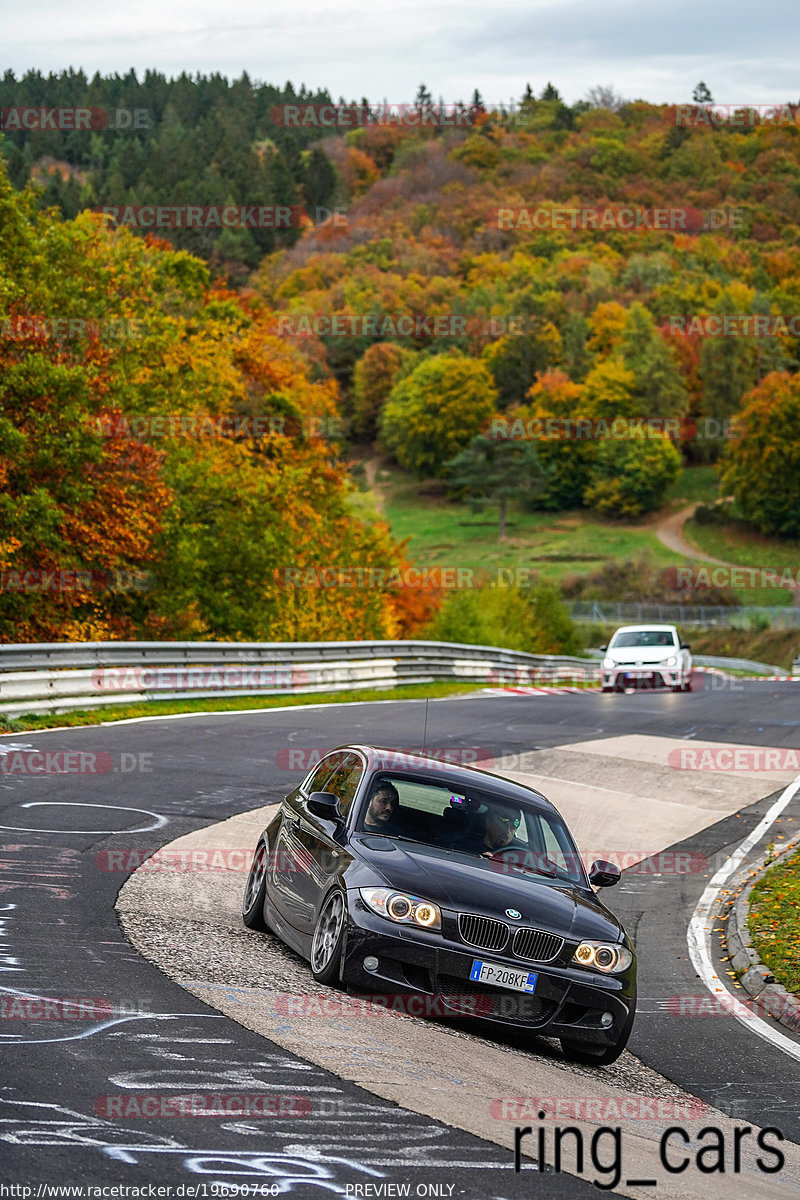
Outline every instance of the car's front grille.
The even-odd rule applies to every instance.
[[[458,921],[459,932],[463,941],[472,946],[492,951],[500,951],[506,946],[509,935],[509,930],[507,924],[492,919],[469,914],[458,914]]]
[[[550,962],[559,955],[564,945],[564,939],[556,935],[532,928],[520,928],[515,933],[512,948],[513,954],[520,958],[541,962]]]

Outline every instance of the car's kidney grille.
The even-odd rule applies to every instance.
[[[508,940],[509,934],[508,926],[504,923],[488,918],[467,914],[459,914],[458,919],[459,931],[462,939],[470,945],[488,950],[498,951],[504,948]]]
[[[556,958],[563,948],[564,944],[564,939],[556,935],[532,928],[520,928],[515,933],[512,950],[515,956],[540,962],[549,962]]]

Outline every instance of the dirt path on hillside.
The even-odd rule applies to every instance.
[[[380,465],[380,460],[376,458],[372,458],[363,460],[367,485],[374,499],[375,505],[380,514],[384,512],[384,497],[377,483],[377,472]]]
[[[692,504],[680,510],[661,520],[655,528],[656,535],[661,543],[669,549],[688,558],[724,566],[731,566],[736,565],[707,554],[695,548],[684,538],[682,532],[684,523],[694,514],[697,504]]]

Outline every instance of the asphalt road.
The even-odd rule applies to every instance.
[[[265,1195],[392,1195],[392,1191],[354,1189],[409,1182],[437,1196],[495,1197],[588,1195],[590,1182],[527,1169],[515,1176],[510,1155],[496,1146],[400,1109],[273,1045],[190,996],[135,953],[122,936],[113,906],[126,872],[108,869],[110,849],[152,848],[242,811],[280,799],[294,779],[286,752],[359,740],[411,748],[421,745],[424,701],[186,717],[0,737],[5,769],[0,776],[0,975],[2,1067],[0,1078],[0,1179],[20,1184],[172,1185],[257,1184]],[[640,1009],[630,1051],[674,1082],[745,1123],[775,1124],[787,1139],[800,1142],[799,1065],[726,1016],[679,1018],[669,1011],[669,997],[704,991],[688,960],[684,931],[708,877],[700,873],[655,878],[640,870],[627,874],[609,901],[635,935],[641,961]],[[797,712],[800,688],[792,683],[731,683],[709,676],[694,694],[494,696],[429,703],[426,744],[430,748],[481,747],[496,755],[632,733],[800,748]],[[130,1096],[175,1096],[190,1093],[284,1097],[287,1116],[207,1117],[131,1116]],[[763,801],[689,839],[686,848],[713,856],[739,843],[767,806]],[[27,758],[20,746],[55,754],[46,773],[14,769]],[[93,1008],[63,1009],[64,1001],[93,999]],[[795,804],[784,816],[800,820]]]

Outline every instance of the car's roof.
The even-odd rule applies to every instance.
[[[431,782],[445,783],[454,788],[468,792],[470,788],[488,791],[512,804],[535,803],[551,811],[557,811],[552,803],[535,789],[479,768],[444,762],[439,759],[390,747],[378,747],[360,744],[354,744],[339,749],[359,750],[368,759],[368,769],[375,771],[383,771],[397,775],[418,775],[422,772],[431,776]]]
[[[629,632],[662,631],[677,632],[676,626],[667,624],[640,624],[638,625],[627,625],[619,627],[615,630],[615,634],[622,632]]]

